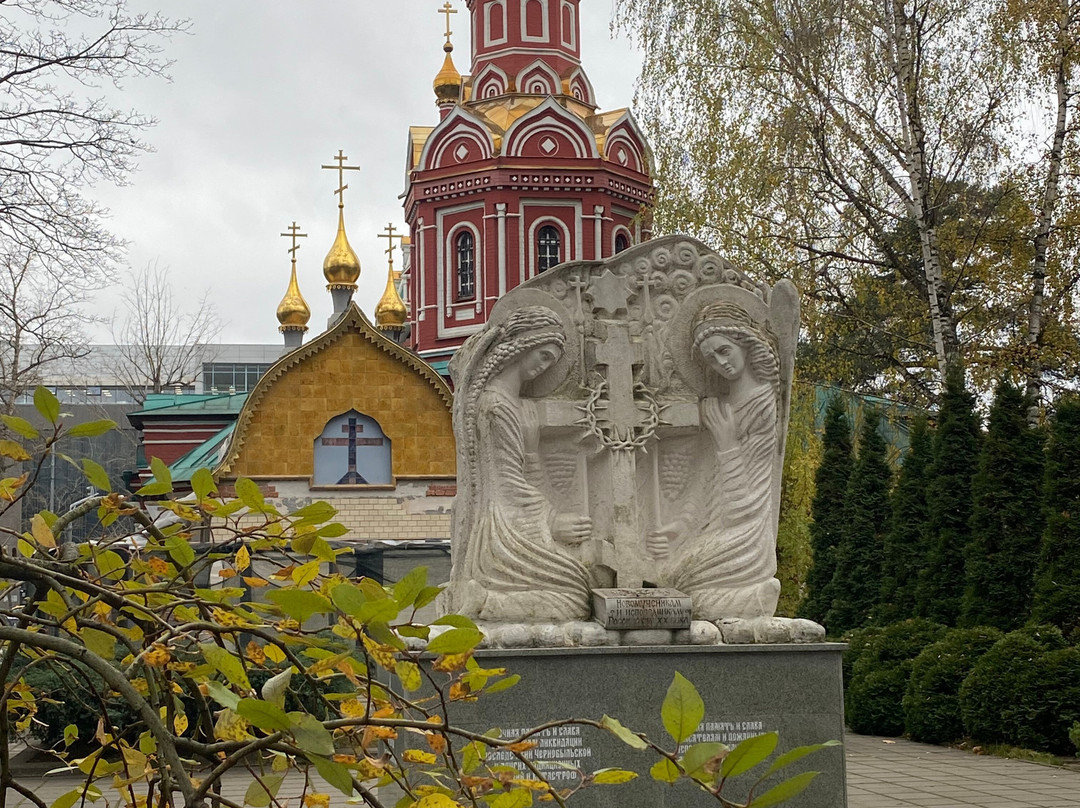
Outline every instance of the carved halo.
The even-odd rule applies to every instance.
[[[764,334],[775,344],[775,338],[767,326],[768,306],[752,292],[731,284],[715,284],[700,288],[687,295],[681,306],[670,322],[668,330],[668,345],[676,371],[692,390],[704,396],[713,394],[704,365],[693,349],[694,341],[693,333],[696,320],[702,309],[711,304],[719,302],[728,302],[737,305],[748,313],[756,328]]]
[[[580,348],[578,335],[573,325],[573,320],[565,305],[545,290],[518,288],[511,298],[502,298],[496,304],[488,321],[487,328],[497,328],[516,310],[529,306],[542,306],[552,310],[560,319],[565,337],[562,355],[559,361],[540,377],[528,384],[527,393],[530,397],[541,397],[549,395],[563,384],[569,375],[579,355]]]

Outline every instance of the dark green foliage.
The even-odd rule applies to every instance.
[[[866,625],[878,601],[881,585],[881,559],[885,532],[888,524],[891,471],[886,458],[886,444],[880,433],[880,412],[869,410],[865,413],[861,431],[858,458],[848,484],[839,543],[835,553],[836,569],[831,587],[832,601],[824,622],[833,634]]]
[[[980,455],[978,471],[972,483],[971,539],[965,551],[966,584],[963,603],[962,623],[969,626],[993,626],[1008,631],[1024,625],[1030,610],[1034,577],[1042,531],[1041,493],[1043,469],[1043,440],[1041,432],[1027,425],[1028,402],[1017,387],[1003,380],[998,386],[990,412],[987,432]]]
[[[958,740],[965,736],[960,712],[959,693],[961,685],[976,663],[1002,636],[1001,632],[991,626],[950,630],[938,641],[926,647],[914,660],[907,691],[903,699],[906,732],[912,740],[928,743],[943,743]]]
[[[858,662],[869,650],[880,634],[884,631],[883,627],[877,625],[854,630],[845,634],[840,639],[848,646],[843,655],[842,662],[842,674],[845,687],[851,681],[854,667]]]
[[[1002,743],[1059,754],[1070,754],[1072,749],[1068,733],[1072,723],[1080,718],[1080,648],[1068,646],[1060,630],[1053,626],[1027,626],[1008,634],[1000,640],[978,661],[960,689],[960,706],[965,732],[974,740],[986,743]]]
[[[843,524],[843,503],[854,464],[851,429],[842,398],[838,394],[829,400],[825,414],[822,459],[815,477],[815,490],[811,513],[810,536],[814,562],[807,575],[807,596],[800,609],[801,616],[822,623],[832,601],[831,585],[836,568],[835,549],[839,545],[841,528]]]
[[[919,571],[925,567],[927,552],[925,538],[927,516],[926,489],[928,470],[932,460],[933,444],[933,433],[925,416],[919,416],[913,422],[910,434],[910,448],[904,459],[891,499],[891,520],[889,532],[885,535],[882,559],[882,581],[880,601],[874,616],[884,624],[911,617],[916,613],[916,593]]]
[[[953,626],[960,617],[964,588],[964,552],[970,538],[971,482],[977,465],[980,439],[978,418],[974,410],[974,397],[966,389],[962,370],[958,364],[950,367],[934,437],[933,461],[927,487],[928,524],[927,537],[929,551],[926,564],[920,574],[917,609],[918,615]]]
[[[1080,399],[1071,397],[1059,401],[1056,415],[1052,423],[1046,462],[1044,489],[1044,509],[1046,524],[1037,570],[1033,604],[1033,619],[1058,626],[1067,634],[1080,632]]]
[[[896,736],[903,734],[905,725],[902,701],[907,689],[913,662],[926,646],[937,641],[945,631],[945,627],[923,619],[911,619],[890,625],[873,634],[854,662],[845,692],[845,708],[847,724],[855,733]]]

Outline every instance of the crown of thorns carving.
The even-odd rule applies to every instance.
[[[657,400],[652,390],[641,381],[634,384],[635,401],[645,404],[646,420],[641,424],[623,426],[608,422],[602,423],[598,413],[599,403],[605,396],[608,390],[608,382],[602,378],[591,388],[589,396],[585,403],[577,408],[583,412],[583,417],[575,423],[584,427],[588,433],[595,436],[603,447],[615,451],[632,451],[644,448],[648,441],[653,438],[661,421],[660,416],[662,406]]]

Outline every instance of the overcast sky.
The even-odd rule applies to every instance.
[[[100,187],[93,194],[112,210],[111,228],[130,243],[129,262],[135,268],[155,260],[170,270],[177,296],[191,306],[205,288],[212,288],[226,324],[222,342],[279,343],[275,310],[288,285],[287,241],[279,236],[295,218],[306,234],[297,262],[301,288],[312,310],[312,332],[321,331],[332,308],[320,267],[336,232],[336,173],[319,170],[341,150],[363,170],[347,174],[346,228],[363,267],[356,298],[369,317],[384,287],[386,275],[385,241],[376,237],[388,222],[405,229],[400,196],[404,188],[407,127],[434,124],[439,120],[431,86],[443,60],[441,0],[131,0],[132,8],[180,13],[191,20],[191,33],[166,43],[166,52],[174,61],[171,85],[152,80],[128,82],[120,102],[160,120],[146,137],[154,147],[126,188]],[[583,61],[603,110],[630,106],[640,59],[626,39],[612,40],[609,28],[614,0],[581,0]],[[467,74],[470,50],[465,0],[453,0],[460,13],[454,19],[455,65]],[[118,309],[117,288],[104,294],[104,311]],[[108,341],[108,329],[101,329],[94,341]]]

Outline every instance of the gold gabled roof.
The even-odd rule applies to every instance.
[[[343,207],[339,204],[339,223],[336,238],[324,261],[323,272],[329,286],[347,286],[355,288],[356,283],[361,273],[361,267],[359,259],[349,243],[345,230],[343,211]]]
[[[311,314],[310,309],[302,295],[298,285],[295,262],[292,263],[291,276],[287,292],[278,306],[276,314],[282,330],[291,330],[302,329],[306,331]]]

